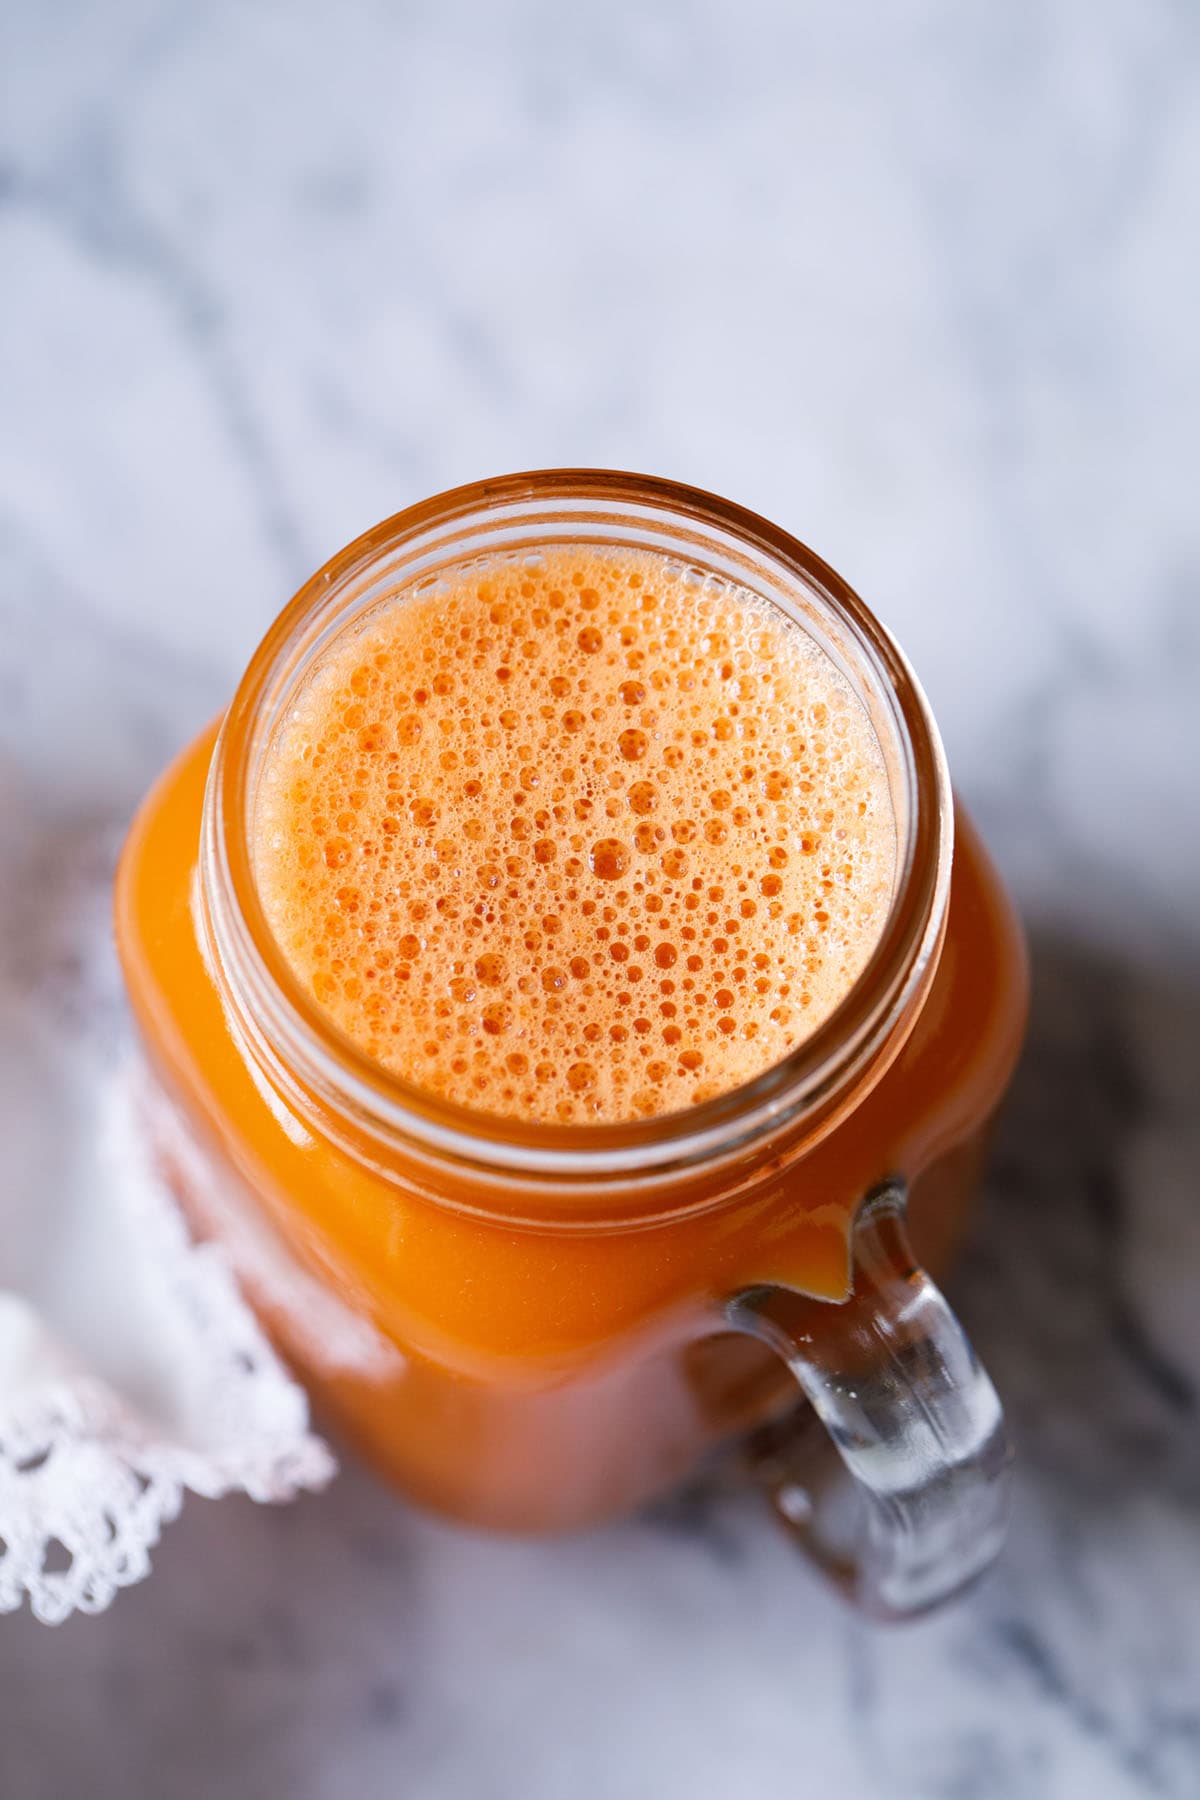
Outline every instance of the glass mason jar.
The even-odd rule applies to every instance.
[[[790,535],[730,503],[665,481],[596,471],[558,471],[486,481],[425,501],[368,532],[316,573],[265,636],[226,714],[163,777],[134,822],[117,877],[117,931],[124,971],[152,1073],[148,1119],[195,1231],[222,1240],[252,1301],[325,1410],[407,1496],[459,1520],[524,1532],[584,1527],[671,1490],[719,1443],[780,1417],[800,1390],[826,1428],[861,1500],[854,1538],[795,1472],[790,1425],[758,1459],[782,1515],[875,1611],[903,1613],[934,1603],[986,1565],[1002,1539],[1006,1456],[998,1402],[951,1314],[908,1248],[905,1213],[921,1258],[940,1272],[961,1235],[988,1128],[1018,1053],[1026,1009],[1026,964],[1015,915],[972,826],[952,800],[938,732],[904,656],[846,583]],[[826,1022],[783,1061],[740,1089],[681,1112],[604,1126],[532,1124],[470,1111],[404,1083],[343,1038],[297,982],[267,926],[253,876],[251,821],[264,752],[300,684],[333,637],[398,592],[436,581],[440,570],[556,542],[651,549],[754,590],[803,626],[831,656],[866,706],[883,750],[897,830],[896,890],[882,937],[865,970]]]

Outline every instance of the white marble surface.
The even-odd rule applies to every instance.
[[[193,1502],[162,1544],[154,1577],[103,1618],[49,1631],[24,1617],[0,1621],[0,1790],[5,1800],[410,1797],[426,1800],[708,1800],[757,1792],[911,1800],[1111,1800],[1200,1794],[1200,1123],[1200,812],[1196,798],[1200,599],[1196,424],[1200,411],[1200,17],[1165,0],[994,6],[922,0],[869,9],[759,0],[725,3],[260,5],[10,0],[0,16],[0,1020],[7,1179],[51,1186],[86,1155],[52,1069],[29,1081],[9,1002],[72,956],[40,919],[63,859],[108,842],[164,759],[223,701],[255,639],[301,577],[364,525],[431,490],[492,471],[572,461],[652,469],[727,492],[795,528],[847,574],[900,634],[932,691],[957,773],[1028,910],[1038,969],[1032,1046],[1004,1127],[976,1244],[954,1292],[1007,1397],[1021,1451],[1016,1529],[1001,1573],[939,1620],[883,1634],[850,1619],[795,1560],[750,1499],[717,1489],[588,1540],[534,1547],[471,1538],[409,1514],[352,1468],[326,1497],[280,1511]]]

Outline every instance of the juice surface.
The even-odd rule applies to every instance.
[[[614,1120],[674,1111],[742,1084],[783,1057],[827,1017],[863,968],[880,936],[892,895],[897,843],[882,753],[864,709],[828,656],[804,630],[756,595],[648,552],[573,545],[451,571],[434,588],[399,594],[332,643],[293,700],[262,766],[251,832],[256,875],[267,918],[297,975],[338,1028],[395,1073],[442,1096],[521,1119]]]

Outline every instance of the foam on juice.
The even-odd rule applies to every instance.
[[[557,545],[451,571],[432,588],[403,591],[334,641],[295,699],[266,756],[254,816],[254,869],[267,918],[291,966],[336,1026],[388,1069],[431,1092],[474,1108],[535,1121],[613,1121],[672,1111],[739,1086],[782,1058],[827,1017],[867,962],[886,921],[896,865],[895,829],[881,750],[863,707],[820,646],[762,598],[650,552]]]

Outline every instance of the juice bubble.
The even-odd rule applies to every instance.
[[[535,558],[462,566],[419,595],[401,590],[333,642],[292,703],[267,756],[254,814],[254,867],[267,919],[295,973],[335,1024],[387,1068],[418,1086],[481,1110],[544,1121],[613,1121],[670,1112],[741,1085],[787,1054],[828,1016],[867,963],[888,914],[895,872],[895,832],[882,755],[866,713],[833,663],[802,629],[748,590],[710,580],[699,593],[679,567],[649,552],[546,545]]]

